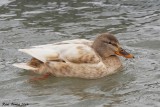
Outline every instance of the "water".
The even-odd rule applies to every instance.
[[[40,1],[32,0],[0,0],[0,72],[0,97],[1,107],[3,103],[7,103],[12,107],[11,103],[21,104],[23,103],[28,104],[27,107],[137,107],[141,106],[148,107],[160,107],[160,29],[160,0],[79,0],[38,0]],[[119,40],[122,45],[129,51],[135,55],[136,59],[130,60],[122,59],[125,66],[125,69],[121,72],[110,76],[95,80],[87,80],[72,78],[59,78],[51,77],[46,80],[33,83],[29,83],[27,80],[32,77],[37,76],[34,73],[15,68],[11,66],[13,63],[26,61],[30,57],[16,50],[20,48],[28,48],[29,46],[50,43],[52,43],[63,40],[79,38],[94,39],[96,35],[103,32],[112,32]]]

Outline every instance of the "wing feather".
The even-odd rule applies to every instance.
[[[46,48],[55,46],[59,45],[72,44],[82,44],[90,46],[92,45],[93,41],[88,40],[84,39],[76,39],[72,40],[69,40],[58,42],[52,44],[40,45],[36,46],[32,46],[32,47],[37,48],[41,48],[48,47]]]
[[[19,51],[26,53],[37,59],[38,59],[43,62],[51,61],[55,61],[59,60],[72,63],[96,63],[100,61],[100,59],[95,52],[89,45],[90,44],[93,42],[91,41],[81,39],[80,41],[76,40],[65,41],[53,44],[42,45],[40,46],[34,46],[33,48],[27,49],[20,49]]]
[[[37,59],[38,59],[43,62],[47,62],[45,61],[52,59],[53,60],[54,59],[58,59],[58,55],[59,56],[57,52],[51,49],[48,49],[44,48],[46,49],[40,48],[32,48],[30,49],[19,49],[19,51],[26,53]]]

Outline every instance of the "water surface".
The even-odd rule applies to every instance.
[[[30,104],[26,107],[137,107],[141,106],[148,107],[160,107],[160,37],[160,0],[79,0],[38,0],[40,1],[32,0],[0,0],[0,11],[0,87],[0,99],[1,105],[3,102],[11,104],[12,102],[21,104],[23,103]],[[26,61],[30,57],[16,50],[20,48],[27,48],[30,46],[56,42],[58,41],[78,38],[93,39],[102,32],[111,32],[117,37],[122,45],[129,51],[135,55],[135,59],[131,60],[122,59],[125,67],[124,71],[110,76],[95,80],[87,80],[72,78],[59,78],[51,77],[46,80],[34,83],[27,82],[28,79],[37,76],[34,73],[15,68],[11,66],[14,63]]]

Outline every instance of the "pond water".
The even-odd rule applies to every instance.
[[[138,107],[142,106],[147,107],[160,107],[160,0],[67,0],[0,0],[0,75],[0,97],[1,107],[4,103],[11,105],[12,103],[21,104],[21,105],[26,104],[26,107]],[[95,80],[88,80],[73,78],[59,78],[51,77],[46,80],[40,81],[35,83],[31,83],[27,81],[31,77],[38,76],[33,73],[16,68],[11,65],[14,63],[26,61],[30,57],[16,50],[20,48],[27,48],[30,46],[51,43],[64,40],[78,38],[93,39],[102,32],[111,32],[117,37],[122,45],[129,51],[135,55],[135,59],[127,59],[121,58],[125,67],[122,72],[110,76]]]

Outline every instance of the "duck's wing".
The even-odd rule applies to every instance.
[[[32,48],[28,49],[22,49],[18,50],[28,54],[37,59],[43,62],[54,61],[63,61],[67,63],[96,63],[100,61],[100,59],[99,57],[91,47],[85,44],[68,43],[64,44],[60,43],[62,44],[56,45],[58,44],[52,45],[54,44],[50,45],[46,45],[36,46]]]
[[[69,40],[58,42],[52,44],[40,45],[36,46],[32,46],[32,47],[37,48],[44,47],[42,48],[47,47],[45,48],[56,46],[54,45],[59,45],[72,44],[83,44],[89,46],[91,46],[93,43],[93,41],[84,39],[75,39],[73,40]]]
[[[60,42],[54,43],[54,45],[67,44],[84,44],[90,46],[93,44],[93,41],[84,39],[75,39],[73,40],[68,40]]]

